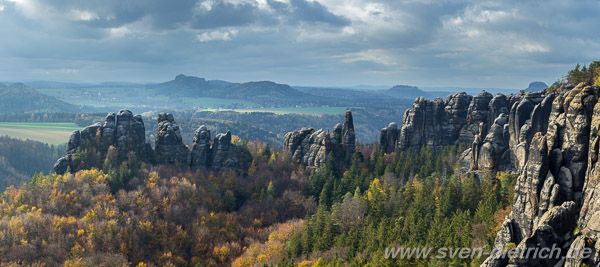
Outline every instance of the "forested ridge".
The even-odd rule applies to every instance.
[[[259,142],[244,143],[254,158],[246,176],[232,172],[213,173],[202,170],[182,172],[171,165],[152,166],[131,157],[117,167],[107,161],[102,169],[84,170],[63,175],[35,175],[25,187],[9,187],[2,195],[0,203],[0,259],[4,265],[17,264],[36,264],[80,266],[103,264],[107,266],[138,265],[173,266],[288,266],[321,264],[325,266],[358,265],[421,265],[442,263],[423,261],[395,261],[383,259],[383,249],[390,245],[423,246],[491,247],[496,228],[508,211],[515,177],[508,174],[487,175],[481,182],[473,176],[452,176],[453,169],[457,167],[459,147],[447,147],[436,152],[426,147],[418,151],[383,153],[375,146],[358,145],[357,150],[366,156],[363,162],[356,155],[350,164],[343,164],[331,157],[325,166],[314,172],[292,161],[288,152],[278,150]],[[482,258],[448,264],[477,264]],[[122,178],[123,187],[114,188],[114,180]]]
[[[54,163],[65,151],[65,146],[56,146],[30,140],[23,140],[11,138],[7,136],[0,136],[0,189],[2,190],[10,185],[19,185],[30,180],[33,175],[40,172],[47,173],[52,167]]]

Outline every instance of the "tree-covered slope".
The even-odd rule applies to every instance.
[[[43,94],[21,83],[17,83],[7,86],[0,84],[0,113],[15,112],[75,112],[82,111],[82,108]]]
[[[0,136],[0,189],[3,190],[8,186],[12,185],[19,186],[21,183],[29,181],[32,175],[40,172],[47,173],[51,171],[54,163],[64,152],[65,148],[63,147],[50,146],[43,143],[29,140],[25,141],[4,136]]]

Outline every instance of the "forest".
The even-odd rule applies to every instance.
[[[491,249],[495,233],[509,209],[516,176],[506,173],[454,176],[461,147],[445,147],[435,151],[428,146],[416,151],[397,151],[387,155],[381,152],[378,145],[358,145],[356,149],[364,155],[363,161],[356,155],[349,164],[341,163],[331,156],[326,165],[317,170],[311,170],[292,161],[289,154],[258,141],[242,143],[252,153],[253,160],[247,174],[228,172],[215,173],[205,170],[183,171],[171,165],[151,165],[130,156],[120,164],[113,164],[108,155],[101,169],[93,168],[63,175],[36,175],[27,183],[7,188],[0,200],[0,260],[3,266],[33,265],[40,266],[86,266],[93,265],[116,266],[380,266],[476,265],[484,259],[442,261],[384,259],[383,251],[387,246],[480,247]]]
[[[56,160],[60,155],[64,154],[66,146],[64,145],[59,146],[49,145],[43,143],[30,140],[23,140],[7,137],[9,136],[0,136],[0,190],[3,190],[10,185],[20,185],[21,183],[29,181],[34,174],[42,172],[48,172],[52,167]]]

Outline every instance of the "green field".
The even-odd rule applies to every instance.
[[[318,115],[325,114],[327,115],[344,114],[348,107],[283,107],[281,108],[259,108],[237,109],[202,109],[199,111],[210,111],[214,112],[225,111],[233,111],[241,113],[262,112],[267,112],[274,113],[279,115],[288,114]],[[352,107],[353,110],[360,109],[364,109],[359,107]]]
[[[74,123],[39,123],[17,122],[0,122],[0,127],[26,128],[52,129],[59,130],[71,130],[69,131],[79,130],[83,128]]]
[[[256,104],[248,101],[231,99],[225,99],[206,97],[200,97],[196,98],[187,98],[183,101],[193,105],[204,106],[202,107],[212,106],[212,107],[216,106],[225,105],[240,104],[246,106],[256,106]]]
[[[0,122],[0,136],[6,135],[15,138],[26,140],[33,140],[55,145],[67,143],[71,133],[75,130],[79,130],[83,127],[78,126],[74,123],[33,123],[11,122]]]

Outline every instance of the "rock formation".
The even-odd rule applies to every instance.
[[[316,131],[312,128],[304,128],[286,134],[284,138],[284,144],[283,148],[291,153],[293,159],[301,163],[306,166],[317,168],[324,165],[332,152],[335,155],[336,159],[349,161],[355,152],[355,135],[352,115],[350,111],[346,111],[344,125],[338,124],[333,128],[333,133],[329,133],[322,129]]]
[[[189,149],[183,142],[180,129],[176,123],[172,114],[168,113],[160,113],[158,116],[158,124],[155,148],[157,156],[157,160],[159,163],[170,164],[176,164],[183,165],[187,164],[188,160]]]
[[[448,96],[445,102],[438,98],[432,101],[417,97],[412,108],[406,111],[400,133],[398,145],[401,149],[418,148],[424,145],[437,147],[446,145],[471,144],[470,148],[463,152],[461,159],[464,171],[516,171],[520,173],[516,183],[512,211],[505,219],[496,237],[494,248],[502,250],[512,243],[519,249],[544,248],[550,249],[554,247],[562,249],[557,257],[546,259],[516,256],[512,258],[492,255],[481,266],[583,266],[600,266],[600,203],[598,195],[600,191],[600,102],[600,86],[582,83],[576,86],[566,85],[553,92],[524,92],[507,96],[499,94],[494,97],[484,92],[473,97],[460,93]],[[381,139],[382,148],[388,152],[395,143],[391,125],[382,130]],[[569,257],[569,253],[580,252],[584,248],[590,248],[593,254],[589,258]]]
[[[396,123],[392,122],[386,127],[381,130],[380,138],[380,142],[382,150],[386,153],[390,153],[394,152],[397,146],[399,135],[398,127]]]
[[[66,155],[60,158],[54,166],[54,171],[60,174],[64,173],[70,166],[74,171],[76,166],[72,166],[72,157],[76,152],[99,153],[103,158],[111,146],[115,147],[119,153],[120,158],[124,158],[129,152],[133,152],[139,159],[146,159],[149,146],[145,142],[145,129],[144,124],[140,115],[133,116],[132,112],[128,110],[121,110],[116,115],[112,112],[106,116],[104,123],[96,123],[79,131],[74,131],[71,135],[68,142]]]
[[[417,149],[423,146],[429,145],[435,148],[450,145],[462,145],[472,147],[465,151],[461,157],[461,161],[465,170],[516,170],[523,166],[523,161],[526,157],[524,148],[528,145],[535,132],[547,126],[547,116],[549,116],[551,105],[554,95],[550,94],[544,98],[543,92],[529,93],[521,92],[515,95],[508,95],[498,94],[494,96],[485,91],[474,96],[470,96],[463,92],[452,94],[443,101],[439,98],[432,101],[421,98],[417,98],[412,108],[406,111],[403,120],[397,145],[401,149]],[[389,141],[384,142],[384,136],[388,136],[387,127],[383,130],[380,139],[383,148],[387,151],[394,151],[388,146],[393,142],[393,138]],[[534,111],[535,106],[542,104]]]
[[[108,114],[104,123],[97,123],[78,131],[74,131],[69,140],[66,155],[58,160],[54,167],[54,171],[59,174],[65,173],[68,168],[75,171],[85,167],[101,167],[102,161],[111,146],[117,150],[119,159],[125,160],[130,152],[135,154],[138,160],[166,164],[175,164],[181,167],[190,167],[194,169],[203,168],[218,171],[228,169],[243,173],[247,171],[252,160],[250,152],[245,148],[231,143],[231,135],[229,131],[225,134],[218,134],[212,143],[210,131],[203,125],[196,130],[191,150],[184,144],[181,135],[181,130],[176,123],[172,114],[162,113],[158,115],[158,127],[156,131],[155,151],[145,140],[145,130],[143,121],[140,115],[133,116],[129,110],[121,110],[116,116],[113,112]],[[100,158],[93,161],[89,157],[84,160],[87,166],[78,166],[82,162],[74,163],[73,156],[77,153],[82,153],[86,156],[96,157],[100,154]]]
[[[203,167],[207,167],[211,165],[212,158],[211,143],[211,135],[210,131],[206,126],[202,125],[196,130],[194,135],[193,142],[190,155],[190,165],[194,168]]]
[[[211,134],[207,127],[202,124],[196,131],[194,137],[192,147],[190,154],[190,165],[192,169],[211,169],[216,171],[225,170],[233,170],[239,172],[244,172],[248,169],[252,159],[250,152],[245,148],[232,143],[232,136],[230,130],[225,133],[221,133],[217,134],[213,141],[211,147]]]
[[[346,152],[346,160],[348,161],[350,160],[352,155],[354,154],[356,145],[355,144],[355,134],[352,114],[351,111],[347,110],[345,114],[345,118],[344,123],[342,127],[342,144],[345,148]]]
[[[506,266],[510,264],[517,266],[580,266],[584,263],[588,266],[598,266],[600,262],[600,207],[596,190],[600,190],[598,180],[598,172],[600,165],[598,161],[600,126],[600,87],[582,83],[574,87],[565,85],[556,92],[543,97],[533,94],[514,102],[509,115],[508,130],[509,149],[518,157],[518,167],[521,172],[517,180],[512,210],[497,234],[494,247],[500,250],[512,242],[520,249],[561,247],[561,253],[557,257],[548,259],[538,259],[518,256],[513,258],[491,255],[482,266]],[[589,258],[569,257],[570,253],[581,250],[587,247],[593,252]],[[504,160],[496,158],[496,163]]]

